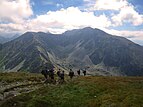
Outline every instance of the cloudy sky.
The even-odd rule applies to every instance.
[[[143,0],[0,0],[0,35],[3,35],[19,33],[23,33],[27,31],[40,31],[56,33],[61,33],[67,30],[81,28],[89,26],[93,28],[98,28],[103,30],[111,34],[122,36],[123,36],[137,43],[142,44],[143,44]]]

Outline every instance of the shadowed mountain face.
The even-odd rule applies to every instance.
[[[53,66],[52,65],[49,60],[48,56],[45,50],[46,49],[43,49],[42,45],[38,39],[38,35],[36,35],[36,33],[29,32],[22,35],[22,36],[10,42],[6,43],[2,46],[1,55],[1,59],[0,64],[1,62],[1,68],[7,71],[17,71],[21,70],[33,72],[38,72],[40,68],[43,63],[43,62],[47,62],[48,66],[49,67]],[[43,57],[43,61],[42,59]]]
[[[2,48],[0,52],[0,64],[1,70],[8,71],[25,70],[31,72],[39,72],[43,64],[46,64],[49,69],[53,67],[60,68],[66,70],[70,68],[77,69],[83,69],[88,67],[88,71],[90,74],[103,75],[143,75],[143,47],[132,42],[122,37],[113,36],[106,33],[98,29],[93,29],[88,27],[86,28],[68,31],[62,34],[57,35],[44,33],[40,32],[36,33],[32,32],[28,32],[24,34],[20,37],[10,42],[3,44]]]

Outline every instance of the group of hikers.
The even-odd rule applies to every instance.
[[[60,69],[56,72],[55,71],[53,68],[49,70],[46,68],[41,71],[42,75],[44,75],[44,76],[46,80],[46,81],[50,81],[49,80],[53,82],[54,80],[55,82],[55,73],[58,77],[58,81],[62,82],[62,84],[65,80],[65,71]],[[70,78],[71,80],[75,75],[75,73],[71,68],[68,75]],[[78,76],[82,75],[81,74],[81,72],[80,68],[77,72]],[[83,75],[86,76],[86,70],[81,70],[83,71]]]

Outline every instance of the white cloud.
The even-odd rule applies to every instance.
[[[30,5],[30,0],[1,0],[0,3],[1,1],[0,6],[0,22],[10,22],[19,23],[23,22],[23,19],[27,18],[33,14],[33,12]]]
[[[23,22],[21,23],[16,23],[0,24],[0,28],[2,31],[2,29],[6,31],[4,32],[15,31],[19,32],[30,31],[42,31],[46,32],[49,31],[53,33],[61,33],[67,30],[69,30],[77,28],[81,28],[89,26],[95,28],[95,27],[100,28],[109,27],[111,24],[110,20],[104,15],[105,14],[99,16],[95,16],[93,12],[84,12],[80,10],[76,7],[70,7],[66,9],[61,9],[57,11],[50,11],[45,14],[41,15],[39,15],[35,18],[33,19],[23,20]]]
[[[70,7],[66,9],[62,9],[57,11],[51,11],[47,12],[47,14],[37,16],[35,19],[30,20],[28,25],[26,25],[30,27],[28,28],[34,28],[36,30],[49,30],[49,28],[55,29],[54,30],[55,32],[58,28],[57,33],[59,33],[59,29],[70,30],[68,29],[79,28],[88,26],[95,27],[93,28],[98,27],[109,27],[111,24],[107,17],[104,14],[99,16],[95,16],[93,12],[83,12],[78,9],[80,8],[74,7]]]
[[[100,10],[118,10],[123,7],[127,5],[127,2],[124,0],[97,0],[96,3],[96,5],[94,7],[95,9]]]
[[[59,7],[64,7],[63,4],[61,4],[57,3],[56,6]]]
[[[56,3],[53,1],[42,0],[41,3],[42,1],[42,5],[50,5],[58,7],[61,7],[62,9],[63,5],[64,4]]]
[[[86,4],[89,10],[119,10],[123,7],[129,4],[128,3],[126,0],[84,0],[84,1]]]
[[[87,8],[86,10],[91,11],[104,10],[108,11],[106,10],[110,10],[110,13],[112,14],[110,14],[112,22],[113,22],[112,25],[113,26],[120,26],[124,24],[122,23],[130,23],[134,25],[135,26],[137,26],[143,24],[143,15],[138,13],[135,9],[135,7],[130,3],[126,0],[84,0],[86,4],[85,5],[86,9]]]
[[[135,26],[137,26],[143,24],[143,15],[140,14],[136,11],[135,10],[133,6],[126,6],[122,8],[121,9],[119,13],[119,14],[113,16],[112,19],[115,25],[116,26],[120,26],[124,23],[129,22],[127,23],[131,23]]]
[[[112,29],[103,29],[104,31],[108,33],[113,35],[125,37],[132,40],[134,39],[137,40],[142,40],[143,42],[143,30],[134,31],[122,30],[121,31]]]
[[[6,32],[20,31],[22,31],[24,27],[24,25],[20,24],[16,24],[10,23],[8,24],[0,24],[0,29],[2,29]]]
[[[54,2],[45,0],[42,0],[42,4],[45,5],[54,5]]]

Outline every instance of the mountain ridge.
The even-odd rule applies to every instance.
[[[12,70],[16,66],[24,61],[19,70],[18,71],[24,70],[28,70],[30,72],[39,72],[43,65],[48,65],[48,68],[55,66],[55,68],[60,68],[66,71],[70,68],[72,68],[75,70],[88,68],[88,74],[99,75],[143,75],[143,47],[123,37],[115,36],[109,34],[101,30],[88,27],[87,28],[71,30],[72,31],[67,31],[62,34],[55,34],[39,32],[26,32],[21,36],[7,43],[3,44],[2,49],[0,52],[1,57],[0,58],[0,66],[1,70]],[[15,65],[14,62],[18,62]]]

